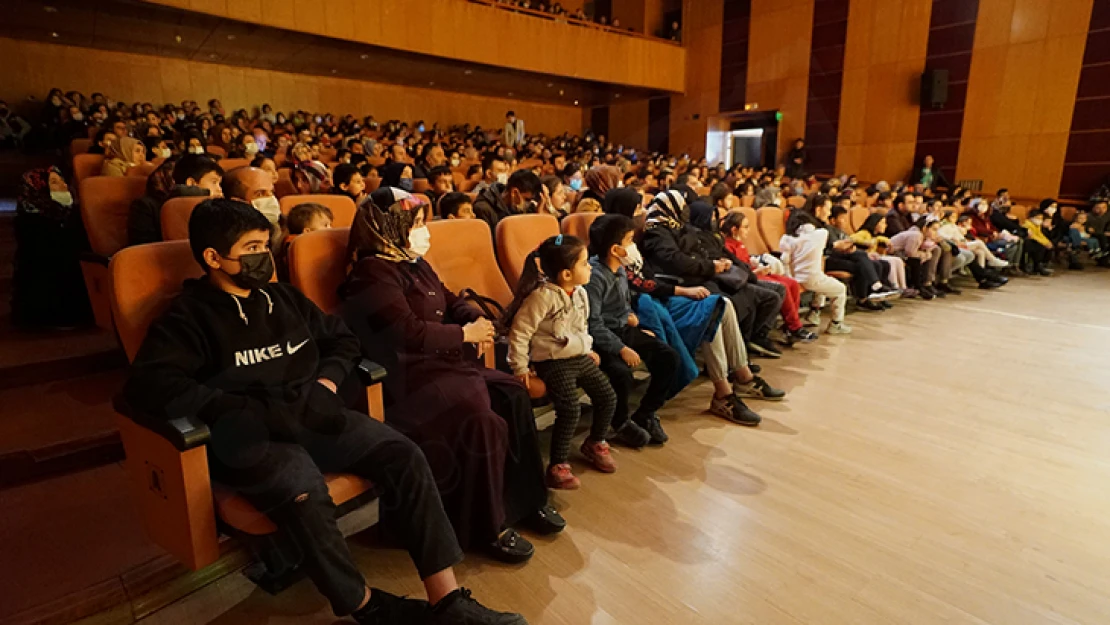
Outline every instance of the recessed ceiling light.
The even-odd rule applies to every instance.
[[[550,82],[548,84],[547,82],[547,87],[550,88],[554,86],[554,84]]]
[[[174,39],[176,43],[181,43],[183,40],[182,36],[180,35],[175,35]]]
[[[562,89],[559,90],[559,94],[560,96],[564,95],[564,90]]]
[[[43,10],[48,13],[57,13],[58,11],[57,7],[51,6],[45,6],[44,5]]]
[[[618,93],[613,97],[618,98],[620,98],[622,94]]]
[[[511,97],[515,96],[514,95],[514,93],[512,92],[508,92],[508,96]]]
[[[468,69],[464,71],[465,76],[466,75],[470,75],[474,72],[472,70]]]
[[[578,100],[574,100],[574,105],[577,106],[579,105],[579,101]]]
[[[332,69],[331,72],[333,74],[337,74],[338,72],[338,70],[336,69]]]
[[[52,32],[51,34],[52,38],[58,38],[60,37],[59,33],[55,32]]]
[[[361,54],[360,57],[363,60],[365,60],[369,58],[369,55],[367,54]]]
[[[429,81],[429,86],[434,86],[435,84],[435,82],[433,81]]]

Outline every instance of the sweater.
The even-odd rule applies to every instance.
[[[784,264],[792,270],[793,277],[800,283],[804,283],[810,280],[824,275],[823,264],[823,257],[829,234],[827,230],[809,225],[803,227],[796,237],[788,234],[783,235],[780,240],[780,250]]]
[[[509,335],[508,356],[509,365],[514,375],[523,375],[529,372],[529,362],[568,359],[591,353],[594,341],[589,332],[589,301],[585,290],[581,287],[576,287],[571,295],[555,284],[546,282],[526,297],[514,317]]]
[[[615,273],[602,260],[595,256],[589,260],[592,268],[590,281],[584,288],[588,296],[589,304],[589,331],[598,352],[617,356],[625,346],[620,338],[627,325],[629,315],[632,311],[630,293],[627,275],[620,266]]]
[[[167,420],[196,415],[210,425],[232,411],[243,407],[248,399],[261,400],[273,408],[303,404],[318,377],[340,384],[347,377],[360,353],[358,341],[338,317],[327,315],[296,289],[288,284],[271,283],[243,298],[228,294],[204,278],[187,281],[181,294],[172,303],[167,312],[155,320],[133,362],[122,394],[129,406],[150,417]]]

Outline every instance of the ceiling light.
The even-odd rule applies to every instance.
[[[515,96],[514,95],[514,93],[512,92],[508,92],[508,96],[511,97]]]
[[[52,38],[58,38],[60,37],[59,33],[55,32],[52,32],[51,34]]]
[[[56,7],[52,6],[45,6],[44,5],[43,10],[48,13],[58,13],[58,9]]]
[[[218,58],[218,55],[214,53],[209,54],[209,56],[210,59],[214,59]]]
[[[574,100],[574,105],[577,106],[579,105],[579,101],[578,100]]]
[[[429,86],[434,86],[435,84],[435,82],[433,81],[429,81]]]
[[[365,60],[369,58],[369,55],[367,54],[361,54],[360,57],[363,60]]]
[[[333,75],[338,73],[338,70],[336,69],[332,69],[331,72]]]
[[[564,90],[562,89],[559,90],[559,94],[560,96],[564,95]]]
[[[174,39],[176,43],[181,43],[183,40],[182,36],[180,35],[175,35]]]
[[[613,97],[618,98],[620,98],[622,94],[618,93]]]
[[[554,84],[550,82],[548,84],[547,82],[547,87],[550,88],[554,86]]]
[[[236,39],[236,35],[232,34],[230,34],[226,36],[229,41],[233,41]]]
[[[474,72],[472,70],[468,69],[464,71],[465,76],[466,75],[470,75]]]

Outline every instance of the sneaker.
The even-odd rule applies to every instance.
[[[988,260],[988,266],[996,269],[1005,268],[1009,267],[1009,262],[1001,259],[994,260]]]
[[[961,295],[962,291],[946,282],[938,283],[936,287],[938,291],[948,294],[955,295]]]
[[[815,342],[818,338],[817,334],[802,327],[795,331],[791,332],[791,335],[795,341],[806,343]],[[754,370],[753,373],[757,373]]]
[[[868,299],[862,299],[857,302],[857,308],[867,311],[878,312],[885,310],[879,302]]]
[[[733,382],[732,385],[733,394],[737,397],[759,399],[770,401],[780,401],[785,397],[786,393],[782,390],[771,387],[764,379],[758,376],[753,376],[753,379],[748,383]]]
[[[657,415],[653,413],[645,416],[637,415],[632,417],[638,424],[649,436],[651,444],[660,445],[664,444],[670,439],[662,427]]]
[[[558,533],[564,530],[566,526],[566,521],[556,509],[549,504],[545,505],[530,515],[525,520],[526,526],[533,531],[542,535],[549,535]]]
[[[985,280],[978,284],[978,288],[983,290],[996,289],[1002,286],[1000,283],[989,280]]]
[[[924,300],[929,301],[935,299],[936,295],[932,289],[928,287],[922,287],[919,291],[920,298]]]
[[[782,352],[778,351],[768,337],[764,336],[753,340],[747,343],[748,352],[767,358],[776,359],[781,358]]]
[[[617,470],[617,466],[610,453],[610,447],[606,441],[591,442],[588,438],[581,446],[580,451],[593,466],[598,470],[605,473],[612,473]]]
[[[874,292],[868,295],[867,299],[871,301],[883,301],[895,298],[899,296],[900,292],[896,290],[883,290]]]
[[[826,331],[829,334],[833,334],[846,335],[852,333],[852,328],[842,322],[837,322],[833,321],[829,326]]]
[[[431,613],[431,606],[427,601],[394,595],[373,587],[369,600],[366,605],[351,615],[354,620],[361,625],[391,625],[395,623],[422,623],[426,621]]]
[[[1042,267],[1035,273],[1039,273],[1039,275],[1047,277],[1054,275],[1054,270],[1047,267]]]
[[[893,308],[893,306],[890,302],[886,301],[880,301],[879,304],[884,310],[889,310]]]
[[[472,598],[471,590],[460,587],[439,601],[431,610],[432,616],[428,625],[528,625],[526,620],[520,614],[498,612],[483,606]],[[406,623],[409,621],[394,621],[398,623]]]
[[[913,299],[918,298],[920,294],[917,289],[908,288],[902,292],[901,298],[906,299]]]
[[[712,399],[709,411],[714,414],[735,423],[746,426],[757,426],[761,421],[761,417],[756,413],[746,406],[742,400],[734,395],[729,395],[723,398],[715,397]]]
[[[567,463],[562,463],[549,466],[545,478],[546,485],[551,489],[574,490],[580,488],[580,480],[572,474],[571,466]]]
[[[486,546],[486,552],[491,558],[507,564],[519,564],[527,561],[533,556],[535,551],[534,546],[514,529],[510,528],[502,532],[495,541]]]
[[[612,433],[607,438],[608,440],[626,447],[637,449],[641,448],[651,442],[651,437],[648,431],[632,420],[629,419]]]
[[[806,327],[818,327],[820,324],[820,309],[811,309],[806,315],[803,320],[803,325]]]

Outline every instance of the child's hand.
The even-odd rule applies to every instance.
[[[627,325],[634,328],[639,326],[639,322],[638,318],[635,313],[629,313],[627,321]]]
[[[592,351],[587,354],[595,366],[600,366],[600,356],[596,352]]]
[[[768,275],[771,270],[769,266],[760,266],[755,268],[753,273],[757,276],[761,276]]]
[[[620,354],[621,358],[628,367],[633,368],[637,366],[641,363],[641,359],[637,352],[626,346],[621,349]]]

